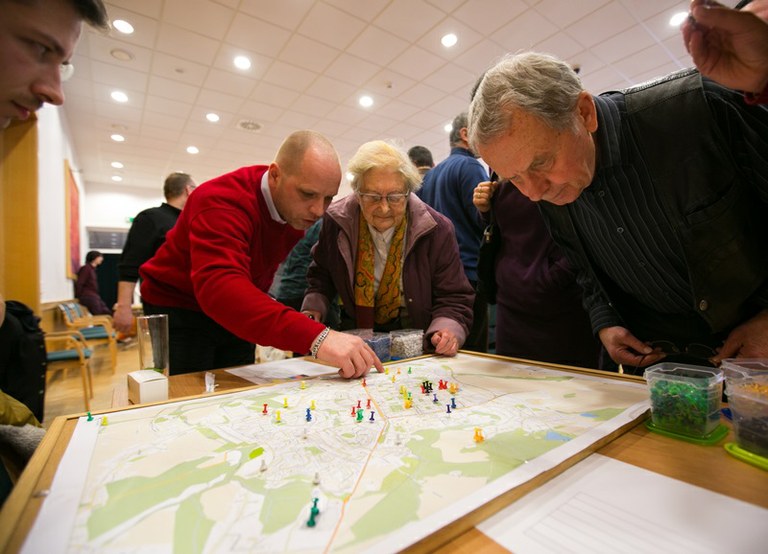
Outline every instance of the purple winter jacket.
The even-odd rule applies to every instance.
[[[408,223],[406,233],[402,282],[405,301],[412,326],[424,329],[427,337],[441,329],[451,330],[462,346],[472,323],[474,292],[464,273],[452,223],[420,200],[414,193],[408,197],[407,213]],[[355,319],[353,280],[358,239],[358,225],[360,209],[356,195],[352,194],[331,204],[326,213],[318,242],[312,251],[313,259],[308,271],[308,287],[301,309],[319,311],[324,319],[331,299],[338,293],[348,316]]]

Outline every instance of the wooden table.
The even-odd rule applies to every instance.
[[[595,451],[600,454],[740,500],[768,509],[768,473],[734,458],[727,454],[722,445],[700,446],[659,435],[649,431],[640,423]],[[46,437],[28,466],[0,514],[0,552],[17,552],[32,524],[42,502],[34,493],[50,486],[56,469],[74,429],[76,419],[61,417],[55,420],[50,430],[56,432],[58,440]],[[468,516],[450,532],[437,534],[416,544],[407,551],[470,554],[508,552],[473,526],[565,469],[561,467],[559,471],[525,484],[504,495],[498,503],[493,502]],[[199,395],[205,390],[204,372],[169,377],[169,398],[174,399]],[[254,386],[249,382],[222,369],[213,371],[216,376],[217,392],[227,391]],[[640,378],[586,370],[575,371],[634,381]],[[127,406],[127,393],[115,394],[114,403]],[[573,465],[592,452],[588,452],[567,465]],[[735,440],[731,432],[726,441]]]

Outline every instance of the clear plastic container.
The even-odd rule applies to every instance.
[[[725,359],[722,364],[726,380],[726,391],[732,415],[734,431],[738,447],[768,459],[768,359]]]
[[[696,366],[669,362],[657,364],[647,369],[644,374],[650,391],[652,423],[656,428],[676,434],[696,438],[705,438],[719,426],[721,401],[724,375],[721,369]]]
[[[404,359],[423,355],[423,348],[424,332],[420,329],[404,329],[390,332],[391,339],[390,354],[392,360]]]

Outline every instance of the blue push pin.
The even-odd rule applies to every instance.
[[[450,404],[446,404],[447,408],[447,412],[446,413],[450,414],[451,412],[451,406]]]
[[[312,417],[310,408],[307,408],[306,413],[306,421],[309,422],[312,420]]]
[[[374,422],[375,421],[374,417],[374,413],[375,413],[372,409],[371,414],[369,420],[370,422]]]
[[[437,397],[437,394],[435,393],[433,393],[433,401],[434,403],[438,403],[439,401]]]
[[[455,409],[457,407],[455,401],[455,397],[452,397],[451,400],[451,408]]]

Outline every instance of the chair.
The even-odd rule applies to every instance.
[[[66,325],[70,329],[81,332],[88,345],[108,344],[110,351],[112,372],[115,373],[117,362],[117,342],[112,317],[108,315],[91,315],[88,309],[76,302],[66,302],[58,305]]]
[[[45,333],[45,341],[47,353],[46,382],[46,389],[52,374],[59,370],[77,369],[80,373],[82,381],[85,405],[86,411],[90,411],[90,400],[93,396],[92,378],[89,361],[92,355],[92,350],[88,348],[85,337],[78,331],[68,331]]]

